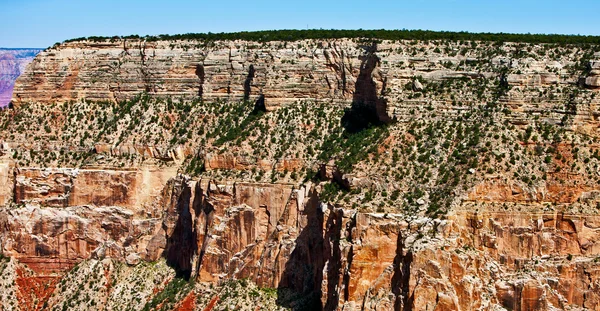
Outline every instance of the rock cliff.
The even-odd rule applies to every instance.
[[[16,82],[12,108],[1,111],[0,180],[4,187],[0,194],[0,247],[4,256],[0,262],[1,305],[7,310],[260,310],[600,310],[600,190],[597,91],[597,45],[447,40],[394,40],[334,39],[259,42],[239,40],[154,40],[117,38],[71,41],[41,52]]]

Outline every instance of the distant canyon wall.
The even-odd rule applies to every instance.
[[[14,84],[19,75],[23,72],[27,66],[41,50],[42,49],[0,49],[0,107],[6,106],[11,101]]]

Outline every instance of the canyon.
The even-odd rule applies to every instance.
[[[600,49],[592,44],[439,39],[376,40],[363,38],[292,39],[285,41],[234,39],[226,40],[119,37],[79,39],[58,44],[39,53],[16,80],[11,108],[0,111],[0,228],[0,303],[2,310],[544,310],[600,310],[600,186],[599,124]]]
[[[41,52],[41,49],[0,49],[0,107],[6,107],[12,98],[12,92],[15,81],[20,74],[24,71],[28,63],[32,61],[37,53]]]

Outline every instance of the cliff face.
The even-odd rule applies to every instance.
[[[18,76],[23,72],[28,63],[32,61],[36,54],[42,50],[40,49],[0,49],[0,106],[2,107],[7,106],[12,97],[12,92],[14,84]]]
[[[311,183],[297,189],[290,185],[243,183],[220,184],[209,180],[192,181],[185,177],[178,177],[167,183],[158,202],[138,212],[133,207],[96,207],[71,205],[60,207],[25,207],[3,213],[3,253],[28,266],[37,277],[59,275],[86,258],[113,258],[134,265],[143,260],[153,261],[164,255],[167,263],[180,273],[204,282],[220,284],[228,280],[249,280],[261,287],[278,288],[278,304],[283,307],[316,306],[329,310],[422,309],[449,310],[494,309],[498,307],[514,310],[534,310],[563,309],[578,306],[596,311],[599,302],[597,282],[600,270],[596,259],[599,255],[600,216],[570,215],[560,211],[520,212],[474,212],[470,210],[452,212],[443,220],[420,218],[408,220],[401,214],[366,213],[336,207],[320,202]],[[121,178],[111,173],[113,183]],[[305,299],[298,302],[299,295]]]
[[[448,41],[368,41],[347,39],[257,43],[245,41],[147,41],[116,40],[68,42],[40,53],[17,82],[13,99],[16,108],[1,111],[0,183],[6,185],[0,193],[0,246],[6,259],[1,260],[2,305],[8,309],[33,310],[49,309],[216,310],[234,309],[365,310],[600,310],[600,217],[597,90],[597,61],[593,46]]]
[[[257,99],[260,94],[264,95],[269,106],[277,106],[283,103],[292,103],[299,99],[343,99],[349,97],[353,82],[342,81],[340,74],[346,70],[358,72],[360,48],[349,42],[335,42],[333,46],[325,47],[311,46],[316,42],[302,42],[302,49],[278,43],[271,43],[260,45],[250,42],[217,42],[210,44],[186,41],[173,41],[146,42],[137,40],[118,40],[114,42],[85,43],[79,42],[69,43],[45,51],[30,67],[29,71],[21,78],[13,99],[16,104],[27,102],[58,102],[85,98],[89,100],[122,100],[129,99],[143,92],[158,96],[193,98],[200,96],[206,100],[218,98],[250,98]],[[343,66],[344,59],[353,61]]]
[[[470,81],[483,81],[482,87],[493,80],[502,81],[508,92],[501,100],[513,112],[515,121],[525,122],[529,115],[551,110],[556,113],[549,115],[560,122],[563,101],[571,95],[564,92],[570,87],[577,84],[593,89],[600,87],[597,80],[599,62],[591,49],[543,44],[526,46],[516,43],[497,44],[485,42],[453,42],[385,41],[375,44],[350,39],[260,43],[244,41],[164,41],[150,42],[134,39],[120,40],[70,42],[45,50],[32,63],[16,84],[13,101],[17,105],[24,103],[51,103],[73,101],[80,99],[96,101],[121,101],[133,98],[143,92],[153,96],[165,98],[201,98],[205,101],[251,99],[255,101],[262,97],[268,109],[291,104],[304,100],[346,103],[350,101],[375,105],[380,119],[385,120],[392,118],[406,120],[411,113],[425,103],[450,115],[460,114],[462,110],[482,102],[482,96],[490,93],[490,85],[474,94],[464,91],[455,93],[454,98],[429,96],[429,100],[412,96],[408,89],[423,90],[423,80],[442,88]],[[596,100],[588,101],[576,111],[575,125],[594,135],[598,124],[595,120]],[[582,62],[589,68],[584,71],[580,66]],[[534,100],[540,96],[545,100]]]

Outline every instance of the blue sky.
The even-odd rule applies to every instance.
[[[350,29],[416,29],[483,32],[550,33],[600,35],[600,25],[595,18],[600,8],[600,0],[543,1],[521,0],[395,0],[330,1],[322,0],[305,0],[301,1],[281,0],[276,1],[266,0],[220,0],[202,1],[172,0],[168,1],[136,0],[0,0],[0,47],[46,47],[69,38],[97,35],[104,36],[138,34],[171,34],[195,32],[226,32],[248,30],[323,28]]]

